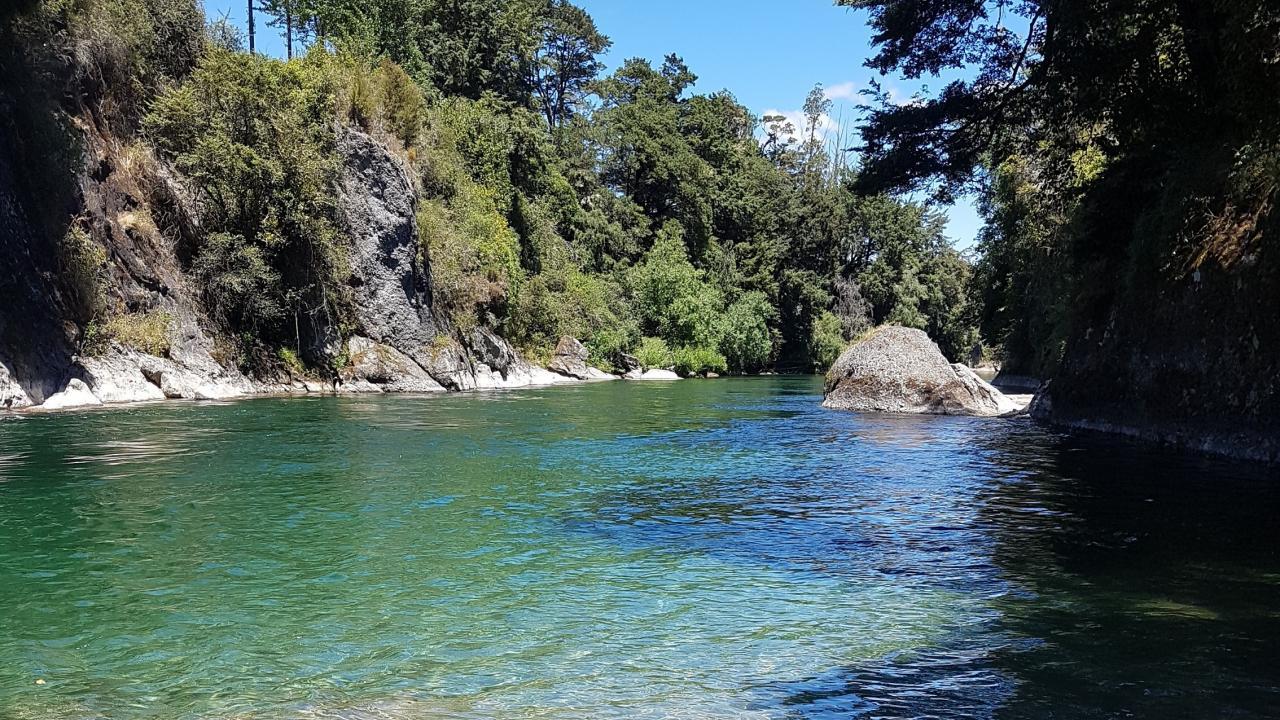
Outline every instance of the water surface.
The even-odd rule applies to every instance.
[[[820,381],[809,378],[623,383],[454,396],[265,399],[223,404],[169,404],[0,420],[0,718],[909,718],[1273,717],[1280,714],[1279,487],[1262,470],[1165,454],[1126,444],[1067,437],[1019,420],[854,415],[820,409]]]

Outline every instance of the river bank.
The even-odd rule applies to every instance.
[[[74,364],[76,375],[60,384],[63,388],[39,403],[3,408],[0,412],[51,412],[177,400],[226,400],[254,397],[324,395],[397,394],[431,394],[540,387],[614,381],[668,381],[682,379],[670,370],[636,368],[624,374],[613,374],[587,365],[585,348],[575,341],[563,343],[572,350],[554,357],[549,367],[538,366],[521,358],[495,335],[489,343],[504,360],[499,368],[465,355],[470,362],[448,370],[443,384],[407,358],[395,357],[390,349],[374,344],[348,344],[365,348],[336,377],[326,380],[304,375],[261,380],[215,365],[204,365],[202,374],[170,358],[149,355],[117,347],[105,356],[78,359]],[[12,394],[21,388],[9,387]]]

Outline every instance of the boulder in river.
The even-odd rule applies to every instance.
[[[682,379],[679,375],[670,370],[660,369],[654,368],[641,372],[629,374],[627,379],[644,380],[678,380]]]
[[[547,369],[560,374],[582,380],[592,377],[591,369],[588,365],[589,351],[580,341],[573,337],[565,336],[560,339],[554,351],[552,359],[547,365]]]
[[[1016,413],[1024,409],[977,376],[967,366],[950,364],[925,332],[916,329],[889,326],[876,329],[844,351],[828,373],[823,407],[856,411],[985,416],[998,416]]]

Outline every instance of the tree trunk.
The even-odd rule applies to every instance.
[[[286,37],[287,59],[291,60],[293,56],[292,43],[293,43],[292,20],[291,10],[286,5],[285,12]]]
[[[255,53],[255,35],[254,12],[253,0],[247,0],[249,52],[251,55]]]

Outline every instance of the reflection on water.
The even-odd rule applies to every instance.
[[[1280,492],[1265,471],[1056,434],[1022,420],[861,416],[819,409],[817,379],[784,378],[652,384],[614,384],[447,397],[304,398],[211,405],[172,404],[0,421],[0,718],[548,718],[1269,717],[1280,704],[1277,529]]]

